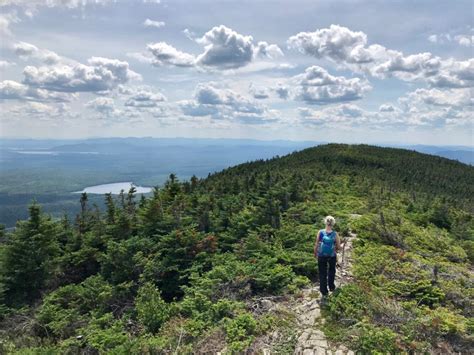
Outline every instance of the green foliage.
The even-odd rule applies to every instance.
[[[388,328],[384,327],[377,327],[369,323],[362,322],[357,325],[357,332],[359,335],[355,344],[356,349],[364,353],[379,354],[396,353],[400,351],[396,345],[397,334]]]
[[[48,295],[44,300],[37,314],[37,319],[47,333],[63,339],[73,335],[78,328],[86,323],[91,312],[101,314],[109,310],[112,304],[117,298],[111,285],[107,284],[100,276],[93,276],[78,285],[69,285],[59,288]]]
[[[368,298],[371,294],[356,284],[351,284],[341,287],[330,299],[327,308],[331,317],[339,322],[347,324],[353,324],[361,320],[366,316],[370,315],[370,302]]]
[[[359,235],[354,247],[353,283],[334,292],[323,311],[328,318],[324,328],[330,339],[346,343],[362,353],[429,352],[442,342],[456,351],[466,352],[472,339],[472,272],[474,233],[473,202],[473,168],[448,160],[396,149],[386,149],[367,146],[327,145],[294,153],[285,157],[246,163],[211,175],[206,179],[181,182],[174,174],[148,198],[136,199],[134,188],[117,196],[105,195],[106,210],[103,215],[95,205],[97,198],[81,195],[78,217],[71,223],[66,217],[54,222],[33,203],[28,221],[20,221],[13,232],[0,231],[0,333],[3,337],[0,351],[15,353],[186,353],[216,350],[225,348],[234,353],[247,351],[257,337],[276,329],[287,337],[276,347],[280,353],[291,353],[296,340],[293,327],[285,322],[287,315],[256,315],[250,305],[255,299],[297,291],[317,277],[317,268],[312,248],[324,215],[331,214],[337,218],[336,229],[343,238],[351,231]]]
[[[127,348],[128,336],[121,321],[114,318],[113,314],[107,313],[101,316],[93,316],[91,322],[84,328],[80,329],[79,333],[83,336],[88,347],[95,349],[101,353],[107,353],[114,349],[118,353],[126,353]]]
[[[105,254],[104,252],[101,262],[101,273],[104,277],[107,280],[114,284],[117,284],[128,281],[138,281],[139,277],[142,273],[147,261],[144,255],[148,255],[153,248],[152,241],[147,238],[132,237],[132,238],[119,242],[111,241],[107,244],[107,249]]]
[[[250,313],[242,313],[235,318],[226,322],[225,329],[230,350],[233,352],[239,352],[245,350],[252,342],[256,333],[257,327],[257,322]]]
[[[49,275],[54,266],[53,260],[59,253],[59,247],[57,241],[54,237],[56,226],[50,219],[42,215],[39,205],[33,203],[29,208],[30,217],[28,221],[19,222],[17,227],[13,233],[9,235],[6,245],[2,249],[2,255],[0,269],[0,280],[3,290],[3,296],[6,304],[18,306],[35,300],[39,295],[41,289],[46,285],[49,280]]]
[[[163,301],[159,290],[155,286],[150,283],[147,283],[139,288],[135,304],[138,319],[145,327],[148,332],[155,333],[159,330],[161,326],[170,316],[170,305]]]

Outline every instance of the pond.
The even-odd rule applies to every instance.
[[[126,194],[133,185],[137,189],[136,193],[150,193],[153,189],[152,187],[148,187],[138,186],[130,182],[116,182],[118,183],[113,183],[90,186],[85,188],[81,191],[77,191],[73,193],[83,193],[85,192],[89,194],[104,194],[106,193],[119,194],[122,189]]]

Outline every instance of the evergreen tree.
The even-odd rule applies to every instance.
[[[52,262],[54,257],[59,254],[59,249],[54,224],[49,218],[42,215],[39,205],[34,202],[29,208],[29,220],[24,222],[19,222],[14,232],[10,234],[4,247],[4,256],[1,271],[4,286],[5,300],[8,305],[19,305],[34,301],[40,294],[40,292],[47,283],[50,278],[50,273],[53,267]]]

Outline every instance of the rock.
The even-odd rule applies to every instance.
[[[341,345],[337,348],[339,349],[344,352],[350,351],[349,350],[346,346],[342,345]]]
[[[315,339],[316,340],[324,340],[325,338],[325,336],[323,332],[319,330],[315,330],[312,334],[311,338]]]
[[[272,308],[273,306],[273,302],[267,299],[263,299],[261,302],[262,307],[266,310],[268,310]]]
[[[320,348],[327,348],[328,346],[328,344],[326,340],[314,340],[313,343],[315,347]]]
[[[306,349],[303,351],[303,355],[314,355],[314,351],[311,349]]]
[[[309,340],[304,343],[305,347],[310,347],[314,349],[323,348],[325,349],[327,344],[328,343],[324,344],[324,340]]]
[[[355,355],[355,354],[352,350],[348,350],[346,354],[349,355]]]

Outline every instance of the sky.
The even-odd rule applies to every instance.
[[[0,137],[37,138],[72,138],[129,136],[311,140],[353,143],[394,143],[401,144],[474,145],[472,112],[474,79],[473,37],[473,4],[471,0],[393,1],[332,0],[324,1],[254,1],[87,0],[0,0]]]

